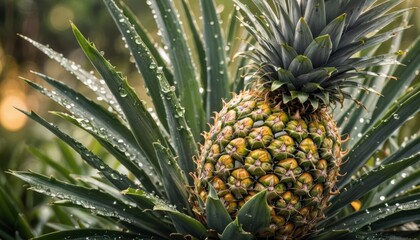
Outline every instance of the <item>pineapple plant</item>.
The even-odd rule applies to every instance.
[[[56,231],[35,237],[35,239],[99,239],[108,238],[131,239],[370,239],[414,238],[418,236],[420,216],[416,213],[420,207],[419,182],[420,137],[413,132],[414,136],[401,144],[395,141],[401,127],[419,111],[419,86],[415,79],[420,68],[420,39],[415,40],[406,53],[400,49],[402,31],[408,28],[409,9],[393,10],[402,0],[310,0],[236,1],[224,33],[214,1],[200,0],[200,19],[194,16],[188,1],[148,0],[161,34],[164,47],[160,49],[127,5],[109,0],[102,0],[117,25],[143,79],[154,107],[149,110],[128,81],[72,23],[73,32],[83,51],[99,74],[100,78],[50,48],[27,37],[23,38],[58,62],[97,95],[97,101],[92,100],[64,83],[40,73],[36,73],[50,88],[25,79],[31,87],[63,106],[68,112],[52,112],[89,133],[108,154],[108,158],[101,157],[55,125],[33,112],[22,112],[46,128],[79,154],[84,161],[100,174],[91,177],[66,175],[68,182],[29,171],[9,171],[14,175],[30,184],[30,188],[55,198],[54,205],[84,209],[71,215],[80,222],[78,228],[68,224],[56,225]],[[378,46],[387,41],[392,43],[385,54]],[[93,214],[88,223],[82,223],[87,213]],[[118,168],[112,167],[109,158],[118,163]],[[202,29],[197,26],[197,19],[202,20]],[[236,93],[230,100],[230,92]]]

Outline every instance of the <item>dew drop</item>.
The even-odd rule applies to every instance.
[[[127,90],[123,87],[120,87],[119,89],[119,93],[121,97],[126,97],[128,94]]]

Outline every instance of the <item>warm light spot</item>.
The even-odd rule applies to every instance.
[[[355,211],[359,211],[360,210],[362,206],[362,202],[360,200],[356,200],[352,202],[351,201],[351,205]]]
[[[69,20],[70,21],[74,19],[74,14],[73,10],[63,5],[56,5],[50,12],[49,17],[50,23],[52,27],[60,31],[67,30],[70,26]]]
[[[16,95],[10,95],[3,98],[0,103],[0,123],[6,130],[11,131],[17,131],[24,127],[25,123],[26,125],[27,118],[25,115],[15,109],[14,107],[24,110],[26,110],[27,106],[23,98]]]

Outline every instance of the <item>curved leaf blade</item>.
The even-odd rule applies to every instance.
[[[117,6],[113,0],[103,0],[103,1],[124,39],[135,61],[137,68],[143,77],[154,105],[157,114],[160,121],[164,126],[167,131],[169,129],[168,124],[166,121],[166,116],[158,85],[157,72],[157,67],[164,67],[159,65],[155,59],[160,57],[152,55],[150,50],[127,17],[122,14],[122,10]]]
[[[254,239],[253,235],[251,233],[244,231],[241,225],[239,224],[238,219],[235,219],[235,221],[231,222],[224,230],[220,238],[222,240],[229,240],[234,239],[249,240]]]
[[[184,211],[185,208],[186,213],[191,214],[190,204],[188,200],[187,185],[182,171],[179,167],[178,163],[173,156],[172,157],[170,151],[158,143],[153,143],[154,147],[161,167],[162,173],[165,177],[163,179],[163,183],[167,197],[172,204],[176,206],[179,211]]]
[[[222,108],[222,100],[226,100],[228,97],[229,84],[228,86],[228,77],[225,48],[224,38],[221,31],[219,21],[220,23],[219,17],[216,11],[214,1],[212,0],[200,0],[201,11],[203,22],[203,30],[204,44],[207,62],[207,80],[206,97],[207,95],[206,104],[206,118],[208,123],[211,119],[213,112],[218,111]]]
[[[152,143],[159,141],[168,147],[168,144],[166,139],[160,130],[156,122],[139,99],[134,91],[128,84],[128,83],[100,53],[81,33],[73,23],[72,25],[73,32],[85,54],[107,83],[112,93],[121,106],[122,110],[125,114],[134,136],[139,144],[139,145],[143,147],[148,157],[151,161],[155,170],[160,173],[158,161],[157,161]]]
[[[238,223],[241,224],[244,230],[256,234],[261,230],[268,227],[270,220],[270,211],[269,207],[267,203],[267,191],[265,190],[260,192],[255,195],[241,207],[237,215]]]
[[[156,13],[158,26],[162,33],[164,42],[168,49],[169,56],[173,65],[174,73],[174,80],[177,84],[178,89],[180,96],[181,105],[186,107],[185,117],[190,127],[194,137],[197,141],[200,137],[200,133],[204,127],[204,111],[201,97],[199,91],[199,86],[191,54],[186,41],[187,38],[181,24],[175,7],[173,1],[167,0],[151,0],[151,7]]]
[[[206,207],[206,217],[207,223],[210,228],[215,229],[218,233],[222,234],[226,228],[232,221],[232,219],[227,211],[225,207],[218,197],[216,192],[212,185],[209,185],[209,194],[207,198]]]
[[[351,182],[342,188],[345,190],[341,192],[338,196],[334,197],[331,201],[332,204],[330,209],[328,209],[328,213],[332,214],[337,211],[344,207],[348,204],[355,200],[360,198],[380,184],[382,183],[404,169],[420,161],[420,153],[417,154],[397,162],[388,164],[380,167],[371,171],[356,182]]]
[[[75,229],[73,230],[64,230],[50,233],[31,239],[36,240],[55,240],[60,239],[75,240],[98,239],[114,239],[129,240],[134,239],[132,240],[148,239],[152,236],[146,235],[129,233],[121,231],[110,230],[100,229]]]
[[[400,99],[399,104],[394,104],[380,122],[366,132],[364,136],[357,142],[347,156],[349,159],[346,163],[341,166],[341,171],[346,173],[347,175],[343,177],[337,185],[340,189],[349,182],[352,175],[362,166],[363,166],[376,150],[376,149],[371,146],[380,146],[379,144],[386,140],[391,134],[411,116],[420,110],[420,104],[417,103],[420,101],[420,91],[413,90],[404,95]]]

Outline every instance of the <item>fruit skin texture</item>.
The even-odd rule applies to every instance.
[[[213,186],[228,212],[233,219],[243,204],[259,191],[268,189],[267,199],[270,209],[271,220],[269,229],[261,229],[258,237],[273,237],[281,239],[295,239],[313,230],[317,222],[323,218],[323,212],[328,205],[328,199],[333,194],[343,153],[341,147],[341,138],[335,123],[327,109],[323,108],[313,112],[288,112],[287,108],[282,105],[280,100],[270,96],[269,91],[252,90],[243,92],[233,97],[216,116],[214,123],[209,132],[205,134],[205,141],[198,160],[198,168],[195,182],[196,192],[205,203],[208,194],[209,184]]]

